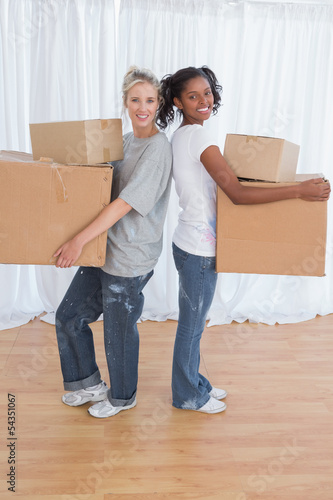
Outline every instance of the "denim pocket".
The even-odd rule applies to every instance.
[[[188,258],[189,254],[189,253],[184,251],[179,248],[173,243],[172,246],[174,260],[177,271],[180,271],[183,267]]]
[[[207,269],[215,269],[216,265],[216,258],[215,256],[213,257],[205,257],[204,260],[204,268]]]

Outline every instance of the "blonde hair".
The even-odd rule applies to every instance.
[[[124,107],[126,104],[128,93],[131,88],[138,83],[149,83],[156,89],[158,96],[158,100],[161,101],[162,99],[162,93],[160,81],[158,79],[152,71],[146,68],[140,68],[136,66],[131,66],[128,70],[124,77],[122,87],[123,101]]]

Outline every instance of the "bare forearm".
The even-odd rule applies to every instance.
[[[262,204],[267,203],[300,197],[299,188],[297,185],[293,185],[281,187],[257,187],[240,185],[239,189],[229,193],[227,188],[226,193],[234,204],[244,205],[245,204]]]
[[[82,231],[76,235],[75,239],[83,246],[87,243],[107,230],[115,224],[119,220],[130,211],[132,207],[120,198],[118,198],[104,208],[94,221],[90,224]]]
[[[219,186],[226,194],[234,204],[261,204],[295,198],[300,198],[307,201],[325,201],[329,198],[330,192],[330,184],[322,179],[318,178],[287,186],[271,187],[266,185],[266,187],[245,186],[239,182],[236,176],[221,154],[218,146],[209,146],[201,155],[201,160],[207,171]]]
[[[113,202],[102,210],[95,220],[91,223],[83,230],[59,248],[53,256],[57,258],[56,267],[70,267],[76,263],[81,253],[84,245],[104,232],[130,211],[132,207],[119,198]]]

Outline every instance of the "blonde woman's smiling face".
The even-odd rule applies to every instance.
[[[134,135],[138,137],[149,137],[156,128],[155,123],[155,116],[158,108],[159,102],[157,89],[154,86],[147,82],[135,84],[128,92],[125,104],[130,118],[131,119]]]

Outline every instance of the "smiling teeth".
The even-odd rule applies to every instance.
[[[146,118],[149,116],[147,115],[136,115],[140,118]]]
[[[208,111],[209,108],[207,107],[203,108],[197,110],[200,112],[205,111]]]

